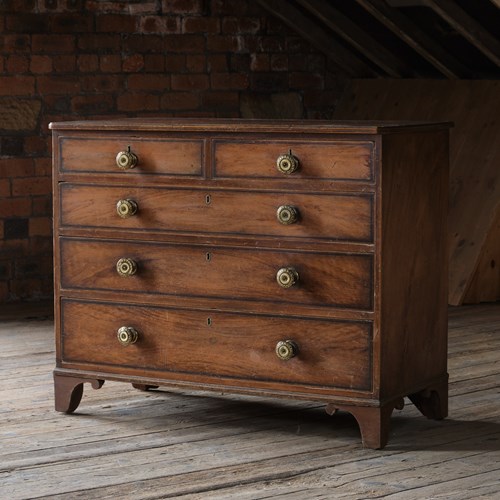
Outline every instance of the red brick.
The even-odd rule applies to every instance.
[[[46,16],[34,13],[30,13],[23,11],[22,13],[7,16],[5,23],[8,31],[28,34],[35,33],[44,33],[50,31],[49,26],[49,18]]]
[[[208,75],[204,74],[175,74],[171,76],[172,82],[172,90],[203,90],[209,88],[209,79]]]
[[[97,54],[82,54],[77,57],[77,67],[80,72],[97,72],[99,65],[99,60]]]
[[[46,137],[38,136],[29,136],[24,139],[24,152],[28,155],[43,154],[47,153],[47,141]]]
[[[52,162],[50,157],[39,157],[34,160],[35,164],[35,175],[40,176],[50,176],[52,171],[51,167]]]
[[[77,76],[70,75],[66,76],[41,76],[37,78],[37,92],[41,94],[67,94],[78,93],[80,90],[80,80]]]
[[[207,64],[209,72],[219,72],[223,73],[228,71],[228,56],[225,54],[209,54],[207,57]]]
[[[204,12],[204,0],[162,0],[162,12],[165,14],[187,14],[202,15]]]
[[[136,35],[131,35],[124,39],[122,46],[122,50],[126,52],[142,54],[147,53],[163,53],[164,51],[163,45],[164,37],[162,36],[150,34],[146,35],[140,34],[134,34]]]
[[[70,55],[58,55],[54,56],[53,61],[53,67],[55,72],[64,73],[70,73],[75,71],[76,67],[76,56],[72,54]]]
[[[103,72],[115,73],[121,71],[122,59],[120,55],[114,54],[105,55],[99,56],[99,69]]]
[[[241,50],[242,42],[242,37],[225,35],[208,35],[207,40],[207,47],[208,51],[213,52],[236,52]]]
[[[168,92],[162,96],[161,103],[161,109],[166,110],[170,110],[189,109],[193,110],[199,108],[199,97],[197,93],[189,92]]]
[[[211,76],[211,88],[216,90],[219,89],[237,89],[242,90],[248,88],[248,75],[244,73],[212,73]]]
[[[180,33],[181,30],[180,25],[180,20],[178,17],[156,16],[145,16],[140,18],[139,31],[142,33],[156,33],[167,34]]]
[[[96,32],[115,33],[131,33],[136,31],[136,17],[128,15],[112,14],[103,14],[95,17],[96,23]]]
[[[9,179],[0,179],[0,199],[4,197],[9,197],[10,195],[10,183]]]
[[[5,59],[4,57],[0,55],[0,72],[3,72],[4,71],[5,63]]]
[[[222,25],[222,32],[226,34],[255,34],[259,33],[262,29],[260,18],[254,17],[224,17]]]
[[[156,0],[151,0],[149,1],[141,1],[134,3],[130,3],[128,8],[130,15],[136,16],[137,15],[154,14],[158,14],[160,10],[157,4]]]
[[[31,211],[32,205],[30,197],[18,197],[10,198],[0,198],[0,213],[3,218],[16,217],[25,217],[31,215]]]
[[[64,35],[60,34],[56,35],[48,34],[41,35],[37,34],[32,36],[32,53],[53,53],[57,54],[62,53],[74,53],[75,49],[75,37],[72,35]]]
[[[144,70],[147,72],[165,72],[165,56],[161,54],[146,54],[144,57]]]
[[[114,107],[113,97],[108,94],[96,94],[92,95],[79,95],[71,98],[71,110],[78,115],[95,115],[101,113],[107,113],[113,109]]]
[[[17,74],[26,73],[29,68],[29,60],[28,56],[24,55],[12,55],[7,58],[6,68],[8,73],[12,73]]]
[[[113,75],[107,75],[85,76],[81,79],[81,86],[83,91],[89,92],[102,92],[119,91],[124,89],[125,79],[125,75],[119,74]]]
[[[288,69],[288,55],[283,53],[284,54],[271,54],[271,62],[270,69],[273,71],[287,71]]]
[[[28,35],[18,34],[13,35],[6,35],[0,36],[0,50],[6,53],[20,52],[27,53],[31,51],[31,37]]]
[[[34,164],[32,159],[24,158],[0,158],[0,178],[26,177],[34,175]]]
[[[52,58],[48,56],[38,55],[31,55],[30,71],[35,74],[44,74],[52,72]]]
[[[239,110],[239,91],[211,91],[203,93],[202,98],[202,104],[203,108],[216,109],[226,109]]]
[[[49,196],[41,196],[37,197],[32,197],[32,214],[36,216],[43,216],[41,215],[50,216],[52,213],[52,198]]]
[[[12,179],[12,192],[13,196],[38,195],[45,195],[51,192],[51,177],[32,177],[30,178],[18,178]]]
[[[132,74],[127,79],[127,86],[129,90],[140,90],[161,91],[166,90],[170,88],[170,80],[168,75],[144,74]]]
[[[160,101],[159,96],[148,93],[140,93],[126,92],[118,97],[117,102],[117,107],[119,111],[125,111],[132,112],[141,111],[154,111],[159,110]]]
[[[122,64],[122,68],[124,72],[137,72],[144,68],[144,58],[142,54],[135,54],[130,56],[129,56],[124,59]]]
[[[52,233],[52,220],[48,217],[31,217],[29,221],[29,236],[50,236]]]
[[[87,33],[93,30],[94,17],[91,14],[83,12],[73,13],[64,12],[55,16],[51,16],[51,31],[54,33]]]
[[[182,33],[210,33],[212,34],[220,32],[220,20],[215,17],[187,17],[182,20]]]
[[[205,53],[205,37],[201,35],[189,35],[186,34],[182,35],[166,35],[164,45],[165,50],[172,52],[189,53]]]
[[[299,73],[293,72],[288,74],[289,78],[289,89],[324,89],[324,84],[323,76],[322,74],[306,72],[301,72]]]
[[[270,57],[268,53],[252,53],[251,56],[251,62],[250,67],[251,71],[270,71]]]
[[[226,16],[237,15],[247,15],[248,11],[249,2],[246,0],[213,0],[212,5],[212,15],[222,15]]]
[[[165,61],[166,67],[166,71],[170,73],[186,71],[186,56],[181,54],[167,54]]]
[[[186,55],[186,68],[189,72],[194,73],[202,73],[206,71],[206,55],[199,55]]]
[[[112,51],[117,52],[120,50],[121,38],[119,34],[98,34],[92,33],[90,34],[83,34],[78,36],[78,48],[87,51],[97,51],[95,52]]]
[[[34,77],[30,76],[7,76],[1,77],[0,75],[0,95],[7,95],[11,96],[18,95],[33,95],[35,88],[35,81]]]

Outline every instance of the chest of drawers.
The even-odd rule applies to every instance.
[[[56,410],[70,413],[78,408],[86,381],[97,389],[107,380],[125,381],[144,391],[157,386],[323,401],[329,414],[341,409],[352,413],[359,423],[364,446],[381,449],[387,441],[391,413],[408,397],[428,418],[441,419],[447,415],[447,273],[446,223],[448,172],[448,124],[136,119],[132,120],[55,123],[53,129],[56,348],[57,360],[54,373]]]

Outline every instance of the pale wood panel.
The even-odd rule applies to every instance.
[[[498,392],[500,369],[500,304],[454,308],[450,309],[450,416],[442,422],[427,420],[410,404],[393,415],[391,437],[386,450],[362,449],[356,422],[349,414],[326,415],[323,405],[236,396],[226,397],[193,392],[137,391],[127,384],[108,382],[99,391],[85,387],[83,400],[76,414],[64,415],[53,411],[52,369],[54,365],[53,324],[50,319],[13,320],[0,317],[0,336],[3,342],[0,352],[0,497],[11,500],[33,498],[109,499],[124,498],[140,499],[178,497],[197,499],[263,499],[282,495],[300,500],[318,498],[374,498],[386,495],[407,499],[428,498],[494,498],[500,494],[500,403]]]
[[[482,250],[477,267],[464,299],[464,303],[469,303],[491,302],[500,300],[500,205],[496,217],[492,225]]]
[[[450,262],[449,303],[454,305],[461,304],[477,268],[481,253],[490,232],[495,230],[494,219],[495,213],[500,204],[500,125],[498,118],[500,107],[500,82],[494,81],[383,80],[353,80],[338,106],[334,117],[338,119],[364,119],[453,121],[455,125],[451,132],[450,149],[450,198],[449,231],[450,244],[449,253]]]

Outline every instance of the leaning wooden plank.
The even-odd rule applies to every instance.
[[[449,254],[449,303],[453,305],[461,304],[476,269],[482,249],[493,224],[496,211],[500,203],[500,142],[500,123],[497,118],[500,101],[500,81],[382,80],[353,80],[335,111],[335,118],[341,119],[432,120],[450,120],[456,123],[450,138],[450,199],[449,232],[450,249]]]

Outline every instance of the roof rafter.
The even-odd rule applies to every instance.
[[[467,68],[438,44],[429,37],[404,15],[388,5],[384,0],[354,0],[393,33],[400,38],[445,76],[451,79],[455,79],[467,76],[469,72]]]
[[[286,0],[256,0],[260,5],[275,16],[280,19],[297,33],[332,60],[344,71],[351,76],[379,76],[379,74],[366,63],[342,45],[324,29],[312,21],[307,17],[292,3]]]
[[[413,75],[414,73],[411,67],[401,61],[358,26],[347,17],[329,4],[321,0],[295,0],[301,5],[310,12],[326,26],[347,41],[355,48],[362,53],[387,74],[394,77]]]
[[[454,28],[459,34],[465,38],[486,56],[491,61],[500,67],[500,43],[483,27],[455,2],[450,0],[423,0],[423,4],[427,6],[433,10]]]

